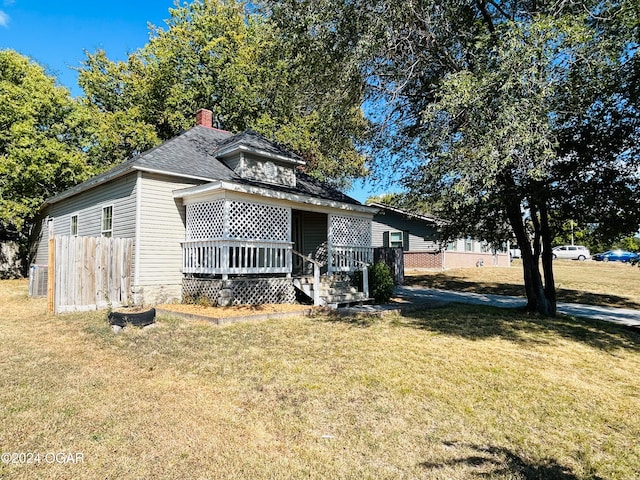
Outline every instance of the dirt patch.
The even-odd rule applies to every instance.
[[[307,305],[295,304],[274,304],[252,305],[242,305],[226,307],[217,307],[189,304],[164,304],[157,307],[163,310],[214,318],[244,317],[248,316],[268,314],[304,312],[309,311],[312,307]]]

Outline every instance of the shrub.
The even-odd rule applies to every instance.
[[[369,286],[370,296],[378,303],[385,303],[391,298],[394,288],[394,282],[389,268],[384,262],[379,262],[369,267],[368,272]],[[362,271],[358,270],[353,272],[351,279],[353,285],[361,291],[363,287],[362,276],[363,275]]]
[[[393,293],[394,287],[394,282],[389,268],[384,262],[376,262],[369,270],[369,280],[370,296],[378,303],[383,303],[389,301]]]

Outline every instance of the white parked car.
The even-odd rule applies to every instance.
[[[553,259],[567,259],[583,261],[591,258],[590,252],[585,246],[577,245],[567,245],[563,246],[558,246],[553,248]]]

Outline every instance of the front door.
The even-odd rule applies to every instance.
[[[294,244],[293,249],[324,264],[326,261],[326,255],[328,224],[328,215],[322,213],[292,210],[292,241]],[[302,259],[294,254],[293,265],[293,273],[298,274],[305,273]],[[306,268],[310,267],[308,264]]]
[[[302,225],[302,212],[293,210],[292,215],[292,235],[293,249],[298,252],[302,253],[303,249]],[[303,261],[301,257],[297,255],[293,255],[293,261],[292,270],[294,275],[298,275],[302,273],[303,265]]]

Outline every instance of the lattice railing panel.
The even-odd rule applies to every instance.
[[[332,245],[371,246],[371,221],[368,219],[335,215],[331,215],[331,223]]]
[[[192,240],[222,238],[224,230],[224,200],[207,203],[200,203],[187,205],[186,210],[186,227],[186,240]]]
[[[271,240],[281,240],[285,241],[289,239],[290,225],[290,217],[289,210],[285,208],[260,204],[244,202],[232,201],[229,205],[229,237],[240,239]]]

